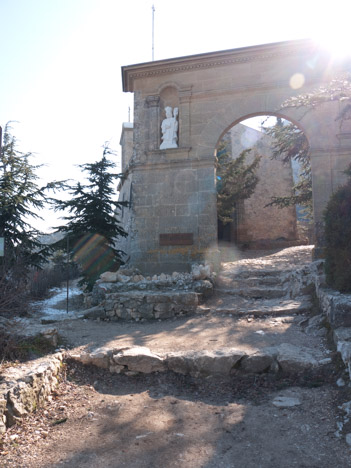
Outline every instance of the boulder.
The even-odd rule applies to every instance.
[[[109,283],[111,282],[113,283],[118,281],[118,273],[116,272],[112,272],[106,271],[100,275],[100,281]]]
[[[195,264],[193,265],[192,266],[191,273],[194,280],[203,280],[207,278],[210,278],[211,274],[211,270],[209,265],[201,265]]]
[[[258,352],[251,355],[245,356],[242,360],[240,364],[240,369],[248,373],[261,373],[266,371],[273,364],[274,360],[273,356],[271,354],[267,354]]]
[[[99,318],[104,318],[106,315],[105,308],[99,305],[81,312],[85,319],[86,318],[92,319]]]
[[[163,357],[151,352],[148,347],[135,347],[125,350],[113,355],[112,360],[119,366],[126,366],[128,371],[144,373],[161,372],[165,371],[166,369]]]
[[[272,347],[263,349],[263,352],[269,354],[276,359],[279,365],[283,372],[290,373],[299,373],[307,370],[318,365],[318,362],[316,356],[314,356],[309,348],[295,346],[287,343],[285,343]]]

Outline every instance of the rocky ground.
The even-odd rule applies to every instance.
[[[66,377],[46,405],[25,419],[21,425],[10,428],[4,436],[0,450],[0,466],[11,467],[126,467],[254,468],[307,467],[347,467],[351,465],[349,406],[345,405],[351,398],[351,392],[345,372],[329,342],[327,330],[320,321],[310,320],[317,310],[287,303],[288,297],[254,297],[240,293],[243,287],[237,279],[248,275],[252,280],[251,289],[259,287],[257,278],[263,270],[269,296],[278,294],[275,290],[285,288],[284,283],[271,278],[283,278],[285,270],[309,263],[311,250],[307,248],[295,248],[275,253],[249,253],[251,257],[225,263],[219,279],[217,292],[194,316],[142,323],[69,320],[57,322],[55,326],[74,355],[100,347],[146,346],[158,354],[173,351],[211,351],[234,348],[250,354],[272,347],[287,344],[318,357],[321,365],[293,368],[294,372],[254,372],[202,376],[184,375],[170,371],[156,374],[111,374],[105,369],[84,365],[72,360],[68,361]],[[256,277],[245,274],[254,269]]]

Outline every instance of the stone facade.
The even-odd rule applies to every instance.
[[[330,68],[331,58],[324,50],[316,50],[316,46],[312,41],[300,40],[244,48],[126,66],[122,68],[123,90],[134,93],[134,119],[133,152],[129,166],[130,200],[129,237],[126,242],[129,261],[144,273],[175,271],[189,271],[191,263],[208,259],[212,261],[217,249],[217,222],[214,153],[218,143],[228,130],[239,122],[255,115],[275,115],[298,124],[304,132],[310,144],[314,203],[314,217],[317,229],[321,226],[322,214],[333,190],[345,180],[342,172],[351,161],[351,132],[346,121],[340,126],[335,117],[342,103],[325,103],[312,112],[306,113],[305,109],[282,108],[282,103],[291,96],[307,92],[330,80],[337,66],[342,69],[342,62]],[[165,118],[165,106],[179,109],[178,148],[161,150],[161,122]],[[296,73],[304,75],[304,85],[298,90],[291,88],[291,81]],[[161,235],[168,235],[168,243],[161,243]],[[129,190],[123,188],[122,195]]]
[[[272,160],[271,138],[259,131],[244,125],[240,124],[233,127],[227,135],[228,147],[233,157],[237,157],[245,148],[252,148],[251,152],[247,159],[249,163],[258,154],[261,158],[257,173],[259,180],[254,193],[250,198],[243,201],[237,209],[236,221],[226,228],[227,241],[233,241],[240,245],[256,246],[260,247],[273,246],[275,242],[286,241],[296,241],[297,237],[296,220],[296,207],[289,207],[282,209],[272,206],[265,206],[270,203],[273,196],[285,196],[290,195],[293,183],[292,165],[287,165],[278,160]]]

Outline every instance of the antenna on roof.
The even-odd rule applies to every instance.
[[[154,61],[154,17],[155,9],[154,5],[152,5],[152,61]]]

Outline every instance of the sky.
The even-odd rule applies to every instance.
[[[38,174],[45,180],[77,179],[82,176],[76,165],[97,161],[101,157],[103,144],[108,140],[111,148],[117,151],[116,161],[118,165],[121,151],[119,144],[122,122],[128,121],[129,111],[133,119],[133,94],[122,92],[121,66],[152,61],[152,5],[154,5],[154,56],[155,60],[288,40],[316,37],[330,44],[341,40],[340,35],[348,32],[351,7],[351,0],[245,0],[218,0],[212,3],[200,0],[26,0],[0,0],[0,127],[12,120],[13,133],[18,140],[18,150],[34,153],[32,163],[45,165]],[[44,220],[36,225],[47,232],[57,222],[54,215],[45,212]],[[339,43],[348,45],[349,41]]]

